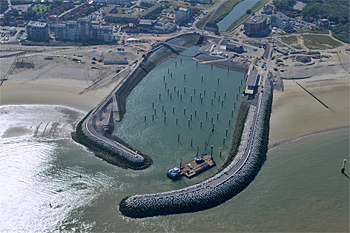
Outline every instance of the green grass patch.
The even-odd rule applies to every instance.
[[[295,36],[290,36],[288,37],[280,37],[280,38],[282,41],[283,42],[290,45],[295,44],[299,43],[298,42],[297,37]]]
[[[335,48],[342,45],[340,42],[336,41],[330,37],[329,36],[321,35],[303,35],[304,40],[304,44],[307,48],[312,49],[330,49]]]
[[[42,13],[48,11],[50,7],[50,5],[42,4],[36,4],[33,9],[33,10],[39,12],[37,13]]]
[[[199,29],[203,29],[205,24],[207,21],[209,17],[212,17],[210,16],[214,13],[212,12],[204,16],[196,23],[196,27]]]

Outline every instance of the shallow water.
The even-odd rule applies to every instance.
[[[294,232],[308,231],[323,232],[349,231],[349,178],[340,173],[342,160],[349,157],[349,129],[339,130],[306,137],[269,151],[267,160],[255,180],[242,193],[216,208],[195,213],[139,219],[131,219],[121,216],[118,210],[118,204],[125,196],[137,193],[145,193],[182,186],[187,180],[166,183],[153,180],[153,167],[147,170],[136,172],[117,168],[97,158],[80,146],[70,140],[69,133],[73,124],[82,117],[82,113],[69,109],[74,114],[67,114],[61,118],[62,107],[42,106],[2,106],[0,110],[0,127],[2,134],[15,125],[31,130],[30,126],[36,126],[50,118],[65,126],[56,137],[39,137],[32,133],[26,133],[20,136],[16,135],[1,137],[0,166],[0,210],[2,214],[0,221],[0,231],[70,231],[74,230],[100,232],[143,232],[147,231],[176,232],[180,231],[203,232],[263,231]],[[32,116],[30,124],[22,114]],[[348,162],[345,173],[350,171]]]

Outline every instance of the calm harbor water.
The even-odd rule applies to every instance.
[[[159,176],[164,176],[163,172],[158,175],[153,165],[149,170],[135,172],[118,168],[106,163],[70,140],[69,134],[77,121],[84,115],[74,110],[58,106],[48,106],[25,105],[21,106],[0,106],[0,187],[1,191],[0,200],[0,231],[40,231],[72,231],[113,232],[143,232],[147,231],[176,232],[180,231],[203,232],[263,231],[294,232],[308,231],[321,232],[349,231],[349,178],[340,173],[342,160],[349,157],[349,129],[328,132],[302,138],[269,151],[267,161],[255,180],[239,195],[216,208],[196,213],[140,219],[131,219],[123,217],[118,210],[118,204],[123,197],[137,193],[147,193],[181,186],[189,180],[163,182]],[[345,173],[350,171],[348,162]]]
[[[240,92],[243,88],[244,78],[244,73],[234,71],[203,64],[198,64],[189,57],[181,56],[169,59],[156,67],[139,83],[128,97],[126,104],[127,109],[122,122],[116,124],[114,133],[143,152],[150,155],[154,162],[147,180],[151,179],[153,184],[156,184],[153,190],[167,191],[169,187],[173,188],[184,187],[198,182],[214,174],[218,168],[213,168],[186,182],[171,182],[165,174],[167,170],[179,165],[181,161],[185,163],[193,159],[197,153],[197,145],[199,156],[203,153],[211,154],[211,146],[213,146],[213,158],[219,168],[227,156],[241,98]],[[186,51],[183,55],[191,54],[193,51]],[[211,133],[214,125],[214,134]]]
[[[228,29],[231,24],[245,14],[246,10],[247,10],[254,6],[259,0],[245,0],[237,4],[227,16],[217,23],[218,26],[220,31],[224,31]]]

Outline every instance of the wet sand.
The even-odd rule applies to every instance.
[[[298,80],[299,85],[300,84],[330,108],[327,108],[320,103],[292,80],[284,80],[285,87],[285,91],[275,91],[274,95],[271,118],[270,125],[270,146],[274,145],[307,135],[331,130],[339,128],[344,128],[349,127],[349,80],[348,76],[341,76],[337,78],[332,78],[330,74],[328,78],[320,76],[309,79]]]

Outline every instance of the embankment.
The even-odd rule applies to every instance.
[[[91,112],[78,124],[76,132],[72,133],[72,137],[75,141],[84,145],[93,151],[95,155],[101,158],[107,162],[127,169],[128,168],[136,170],[144,169],[150,166],[153,162],[150,156],[144,154],[138,151],[119,138],[111,134],[113,130],[114,126],[113,118],[110,122],[109,130],[105,132],[102,125],[97,124],[97,121],[103,112],[109,108],[117,109],[119,116],[118,121],[122,119],[125,112],[125,104],[127,96],[133,89],[154,67],[170,57],[178,55],[179,50],[163,43],[158,43],[152,47],[148,54],[144,58],[142,62],[136,67],[134,71],[125,77],[121,84],[116,87],[108,97],[107,97]],[[180,46],[196,44],[200,38],[200,34],[185,34],[166,40],[165,42]],[[116,103],[112,100],[116,98]],[[114,104],[118,106],[111,106]]]
[[[126,169],[131,168],[129,169],[139,170],[144,169],[150,166],[153,162],[151,158],[147,155],[143,154],[139,152],[139,154],[144,158],[140,161],[135,161],[128,159],[119,152],[115,150],[115,148],[106,144],[104,144],[88,136],[84,130],[83,124],[90,115],[92,111],[91,111],[77,124],[76,131],[72,133],[72,139],[77,142],[85,146],[92,151],[98,157],[104,160],[109,163]]]
[[[266,158],[268,144],[269,130],[269,123],[272,101],[272,86],[269,80],[265,84],[265,90],[262,96],[260,106],[251,105],[246,119],[238,152],[235,158],[225,169],[213,177],[201,183],[182,189],[161,193],[138,195],[127,197],[122,200],[119,205],[120,212],[128,217],[139,218],[154,216],[193,212],[199,211],[214,207],[230,199],[246,188],[254,179],[260,170]]]

